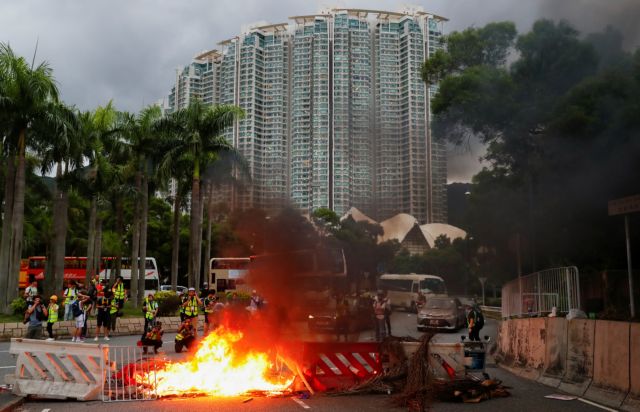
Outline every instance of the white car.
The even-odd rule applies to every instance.
[[[188,292],[188,288],[183,286],[177,286],[176,289],[177,295],[179,296],[183,294]],[[170,285],[161,285],[160,290],[161,291],[172,291],[172,286]]]

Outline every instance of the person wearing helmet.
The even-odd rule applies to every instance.
[[[199,313],[199,309],[203,304],[203,303],[196,293],[195,288],[192,287],[188,289],[188,294],[186,299],[182,305],[184,309],[184,313],[185,319],[189,319],[194,331],[194,338],[198,339],[197,338],[198,318]]]
[[[48,341],[54,341],[53,332],[53,326],[58,320],[59,307],[57,303],[58,299],[56,295],[52,295],[49,302],[48,309],[47,332],[49,336]]]

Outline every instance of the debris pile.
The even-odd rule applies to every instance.
[[[420,345],[410,358],[406,356],[402,343],[402,339],[390,338],[383,342],[382,347],[383,356],[387,358],[389,366],[380,374],[347,389],[331,393],[332,396],[338,396],[364,394],[394,394],[391,401],[398,406],[405,407],[410,411],[421,412],[427,410],[433,401],[474,403],[493,398],[510,396],[509,388],[502,385],[501,381],[489,378],[485,373],[481,378],[470,374],[462,376],[452,376],[448,379],[436,377],[430,365],[429,343],[433,335],[425,334],[420,341]]]

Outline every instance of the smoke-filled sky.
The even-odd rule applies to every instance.
[[[118,109],[135,111],[167,94],[175,77],[175,67],[188,63],[197,52],[214,48],[217,42],[237,35],[242,27],[258,22],[285,22],[289,16],[314,13],[329,6],[392,10],[400,10],[406,2],[387,0],[358,0],[338,1],[298,0],[237,0],[233,1],[191,0],[1,0],[0,5],[0,42],[9,42],[17,53],[31,58],[38,40],[37,62],[44,59],[51,63],[65,101],[82,109],[92,109],[112,99]],[[567,19],[583,32],[598,31],[610,24],[625,34],[625,47],[637,47],[640,43],[640,0],[445,0],[417,1],[412,2],[428,11],[450,18],[445,31],[460,30],[470,26],[481,26],[491,21],[510,20],[515,21],[520,31],[527,31],[537,18]],[[478,159],[484,149],[473,143],[471,151],[451,151],[449,158],[449,181],[467,181],[480,167]]]

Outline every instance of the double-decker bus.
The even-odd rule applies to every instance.
[[[144,270],[145,276],[145,296],[151,293],[154,293],[160,290],[160,278],[157,263],[155,257],[147,257]],[[128,257],[123,257],[121,262],[121,274],[125,288],[125,289],[130,290],[131,284],[131,259]],[[105,258],[106,263],[105,267],[101,269],[100,275],[100,279],[105,279],[110,280],[112,273],[115,278],[116,269],[115,266],[115,258]]]
[[[43,256],[33,256],[28,258],[25,276],[20,276],[20,287],[25,289],[28,285],[30,280],[36,280],[41,288],[44,279],[47,262],[47,258]],[[87,257],[65,257],[64,264],[64,283],[74,279],[77,283],[85,284]],[[159,290],[159,275],[155,258],[149,256],[146,260],[145,271],[145,294],[151,293]],[[101,257],[99,272],[100,279],[104,279],[111,280],[112,270],[115,278],[115,257]],[[124,280],[125,288],[130,290],[131,271],[130,258],[122,258],[122,267],[121,274]]]
[[[247,292],[251,289],[244,282],[251,260],[251,257],[229,257],[225,258],[215,257],[210,260],[208,281],[209,289],[218,292],[224,292],[228,290],[235,290]]]

